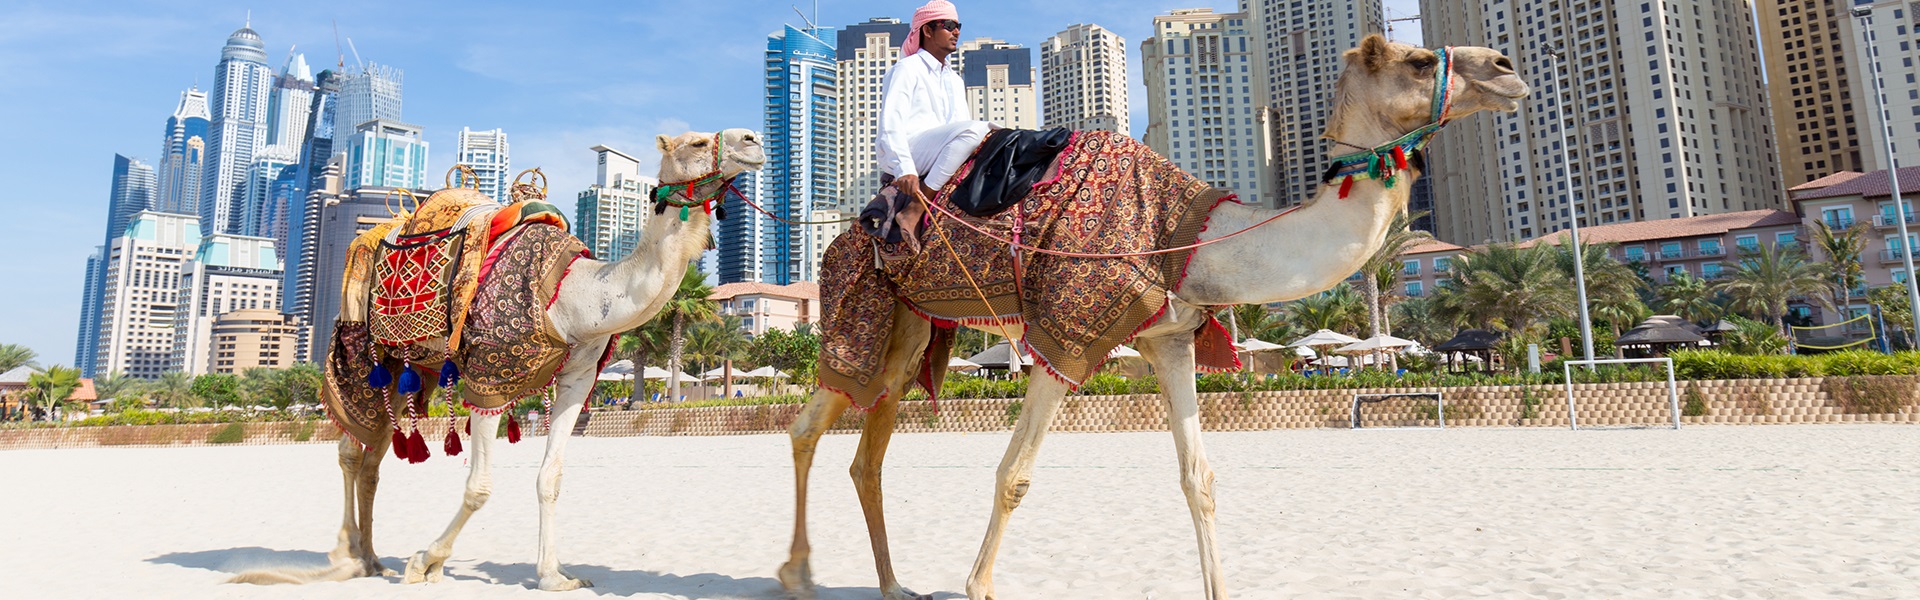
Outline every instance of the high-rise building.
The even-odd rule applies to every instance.
[[[153,207],[156,190],[155,169],[140,160],[115,154],[111,190],[103,243],[88,260],[87,276],[83,281],[83,294],[75,365],[89,378],[94,372],[106,284],[105,251],[112,246],[114,239],[124,235],[134,216]]]
[[[718,282],[759,282],[766,279],[764,269],[769,248],[768,238],[759,234],[773,221],[762,214],[748,207],[742,198],[729,194],[723,204],[726,208],[727,218],[716,222],[712,228],[716,247],[713,272]],[[761,184],[763,180],[760,171],[750,171],[737,178],[735,187],[758,204],[766,196]]]
[[[1042,127],[1065,127],[1075,130],[1102,130],[1130,134],[1125,39],[1098,25],[1075,24],[1047,39],[1041,46]]]
[[[397,68],[368,62],[365,67],[344,68],[336,75],[339,81],[332,129],[338,134],[346,134],[357,131],[361,124],[375,120],[402,121],[403,89],[404,72]]]
[[[577,195],[574,234],[601,260],[616,261],[631,255],[638,243],[653,206],[652,193],[658,186],[657,179],[639,174],[639,161],[631,156],[601,144],[590,148],[598,154],[597,180],[589,188]]]
[[[210,330],[209,347],[210,356],[206,359],[207,371],[213,373],[238,374],[252,368],[285,368],[295,364],[291,353],[297,333],[297,326],[287,321],[286,315],[271,310],[239,310],[231,311],[216,318]]]
[[[1507,54],[1534,88],[1519,112],[1460,121],[1438,136],[1428,157],[1434,184],[1437,236],[1461,244],[1527,239],[1564,229],[1576,214],[1586,225],[1677,218],[1783,207],[1783,196],[1752,18],[1747,4],[1694,0],[1659,3],[1524,1],[1485,5],[1430,1],[1422,2],[1424,40],[1429,46],[1471,45],[1492,47]],[[1549,48],[1572,41],[1563,65],[1549,54]],[[1571,146],[1563,155],[1563,128]]]
[[[307,189],[304,195],[300,234],[289,238],[298,245],[296,250],[289,250],[288,259],[292,262],[285,267],[282,310],[287,316],[287,323],[295,328],[294,362],[316,362],[325,355],[312,354],[314,334],[312,326],[316,322],[315,301],[320,255],[321,216],[326,202],[341,195],[344,166],[344,155],[334,155],[317,173],[317,178]],[[319,291],[323,294],[331,291]]]
[[[105,256],[104,269],[106,274],[95,364],[95,373],[119,373],[143,379],[154,379],[168,371],[172,361],[173,326],[179,302],[179,283],[182,264],[193,257],[199,246],[200,228],[196,217],[148,211],[135,214],[123,235],[114,239]]]
[[[306,334],[309,360],[320,362],[327,356],[341,303],[342,279],[348,247],[357,236],[391,219],[387,203],[394,189],[382,186],[347,190],[339,194],[316,191],[321,197],[312,273],[311,316]]]
[[[346,156],[345,187],[349,189],[369,187],[391,187],[422,191],[427,186],[428,153],[429,147],[419,126],[384,119],[362,122],[345,141],[344,152]]]
[[[275,145],[262,148],[255,156],[255,161],[246,178],[246,208],[244,226],[238,235],[273,237],[278,231],[278,239],[284,240],[289,220],[287,199],[298,175],[297,162],[298,149]]]
[[[211,118],[207,95],[196,88],[182,93],[180,102],[174,112],[167,120],[158,175],[158,186],[153,209],[159,212],[178,214],[197,214],[204,184],[204,169]]]
[[[1380,33],[1385,25],[1381,0],[1334,1],[1330,0],[1307,0],[1306,5],[1280,0],[1243,0],[1242,5],[1259,44],[1249,73],[1236,68],[1232,76],[1235,87],[1254,85],[1256,107],[1214,107],[1215,121],[1231,120],[1243,126],[1250,118],[1266,131],[1268,198],[1272,198],[1276,207],[1293,205],[1316,193],[1332,143],[1322,139],[1333,105],[1334,86],[1344,67],[1341,54],[1358,45],[1367,35]],[[1182,64],[1172,76],[1183,78],[1187,76]],[[1429,45],[1437,45],[1433,38],[1428,38]]]
[[[1799,159],[1799,169],[1830,173],[1844,169],[1833,156],[1823,158],[1815,154],[1819,139],[1827,141],[1827,154],[1834,154],[1835,139],[1843,152],[1855,137],[1857,152],[1845,156],[1852,171],[1887,170],[1887,140],[1892,136],[1894,157],[1900,167],[1920,165],[1920,116],[1909,108],[1920,101],[1920,70],[1913,66],[1912,33],[1920,24],[1920,8],[1906,2],[1883,0],[1855,0],[1849,5],[1872,8],[1862,29],[1859,18],[1849,18],[1845,8],[1828,5],[1774,6],[1774,14],[1765,9],[1780,2],[1761,2],[1760,21],[1792,21],[1792,30],[1768,35],[1768,73],[1775,90],[1784,82],[1791,92],[1795,76],[1805,92],[1795,97],[1793,106],[1776,94],[1776,123],[1784,123],[1789,113],[1798,118],[1791,129],[1778,125],[1782,162]],[[1773,62],[1773,53],[1790,45],[1794,47],[1793,59]],[[1844,101],[1851,97],[1850,115],[1833,106],[1831,97]],[[1880,103],[1875,102],[1875,81],[1867,76],[1879,79]],[[1838,10],[1838,25],[1825,20]],[[1789,176],[1787,186],[1805,183]],[[1807,148],[1801,152],[1791,152],[1790,147]],[[1814,19],[1823,21],[1816,33]],[[1831,76],[1824,58],[1831,59]],[[1805,63],[1811,50],[1812,65]],[[1877,110],[1883,118],[1871,118]],[[1809,82],[1818,87],[1807,91]]]
[[[310,122],[313,116],[313,97],[317,88],[312,74],[302,54],[291,53],[281,73],[275,77],[270,95],[267,118],[268,124],[265,146],[282,148],[284,152],[296,155],[304,143],[304,137],[310,132]]]
[[[912,27],[895,18],[880,17],[840,29],[836,34],[835,58],[837,70],[840,145],[838,170],[841,175],[841,196],[837,206],[842,210],[858,210],[878,192],[881,175],[877,154],[878,125],[885,75],[900,58],[901,47]]]
[[[334,124],[339,91],[343,78],[338,71],[327,70],[317,74],[308,131],[299,154],[299,163],[295,170],[296,196],[290,199],[298,204],[287,211],[290,230],[283,248],[287,262],[282,287],[282,309],[290,316],[288,321],[300,334],[309,331],[304,325],[311,322],[312,262],[319,211],[315,191],[326,189],[327,175],[332,167],[332,193],[338,193],[344,163],[334,153]],[[308,362],[306,338],[303,334],[295,344],[295,362]]]
[[[1149,122],[1145,137],[1146,144],[1189,173],[1218,188],[1235,191],[1244,203],[1271,206],[1277,202],[1267,182],[1265,137],[1255,117],[1257,92],[1250,74],[1259,50],[1259,38],[1247,13],[1214,13],[1211,8],[1180,9],[1153,19],[1154,36],[1141,44],[1143,68],[1147,85]]]
[[[204,188],[198,206],[199,224],[207,236],[216,233],[239,233],[245,230],[247,175],[253,166],[256,153],[265,146],[268,134],[268,103],[274,80],[260,35],[244,26],[229,36],[217,66],[210,100],[212,116],[207,149],[208,163],[203,171]]]
[[[180,270],[177,293],[180,308],[173,313],[170,370],[196,375],[209,373],[215,361],[232,358],[236,349],[215,347],[212,332],[215,321],[233,311],[254,310],[278,312],[283,268],[270,238],[217,234],[202,239],[194,255]]]
[[[464,127],[459,135],[456,150],[455,163],[468,166],[475,172],[478,186],[481,192],[503,204],[510,201],[511,165],[507,136],[502,130],[476,131]]]
[[[1753,2],[1762,39],[1779,41],[1762,45],[1776,142],[1785,185],[1790,188],[1836,172],[1884,169],[1884,146],[1866,146],[1876,122],[1871,118],[1872,82],[1860,80],[1863,87],[1856,91],[1852,73],[1869,73],[1848,60],[1859,48],[1859,32],[1844,3],[1822,5],[1797,0],[1760,0]],[[1868,103],[1858,115],[1868,118],[1868,124],[1856,124],[1856,98]]]
[[[1032,50],[1000,40],[982,38],[962,43],[954,56],[966,88],[966,95],[975,120],[988,121],[1005,128],[1038,129],[1040,120],[1032,63]]]
[[[789,222],[813,221],[814,210],[831,210],[839,204],[839,96],[835,48],[818,37],[831,32],[829,28],[802,30],[787,25],[784,30],[770,35],[765,56],[765,148],[768,161],[760,173],[759,201],[765,209]],[[783,285],[816,278],[817,265],[813,260],[812,241],[803,227],[766,219],[757,234],[765,238],[761,282]]]

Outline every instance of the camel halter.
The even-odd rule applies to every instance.
[[[721,132],[713,136],[714,148],[712,171],[689,180],[661,184],[653,191],[653,198],[656,204],[654,214],[663,214],[668,206],[680,207],[679,217],[682,222],[689,220],[691,206],[700,206],[707,213],[718,219],[725,219],[724,198],[728,191],[739,192],[733,186],[734,177],[722,176],[721,159],[724,150]],[[695,194],[698,188],[716,183],[721,183],[709,193],[697,198]]]
[[[1435,89],[1431,102],[1431,122],[1394,140],[1372,148],[1334,158],[1323,179],[1323,185],[1330,185],[1336,180],[1341,180],[1339,198],[1347,198],[1356,180],[1369,178],[1381,180],[1385,188],[1394,188],[1399,172],[1409,168],[1407,156],[1422,151],[1447,123],[1452,101],[1450,85],[1452,74],[1451,46],[1434,50],[1439,62],[1436,68]],[[1342,145],[1355,146],[1334,140]]]

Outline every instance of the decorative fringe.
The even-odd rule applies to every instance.
[[[383,389],[389,386],[392,382],[392,374],[383,363],[376,363],[368,376],[368,383],[371,388],[378,389]]]
[[[409,462],[416,464],[424,461],[431,456],[430,450],[426,445],[420,430],[416,427],[409,437],[408,442],[410,444],[409,453]]]
[[[468,416],[464,424],[463,428],[464,432],[468,437],[472,437],[472,417]]]
[[[518,419],[509,413],[506,417],[507,419],[507,439],[510,444],[517,443],[521,440],[520,428],[518,424]]]
[[[1351,174],[1345,177],[1339,189],[1339,198],[1344,199],[1348,198],[1355,181],[1354,177]]]
[[[449,426],[449,430],[443,443],[443,450],[447,456],[457,456],[461,454],[463,449],[459,433],[455,430],[450,421]]]
[[[392,433],[391,448],[396,458],[403,461],[412,462],[409,458],[408,452],[409,446],[405,435],[402,434],[397,423]]]

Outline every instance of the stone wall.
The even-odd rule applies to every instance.
[[[1444,394],[1448,427],[1523,426],[1568,427],[1568,410],[1565,386],[1545,385],[1373,390],[1319,390],[1203,394],[1200,399],[1204,426],[1207,431],[1247,431],[1310,428],[1350,428],[1355,394],[1390,393],[1398,395],[1360,406],[1360,427],[1437,427],[1435,394]],[[1681,417],[1684,424],[1920,423],[1920,412],[1912,399],[1920,394],[1916,377],[1882,377],[1679,381],[1680,403],[1696,392],[1706,408],[1706,415]],[[803,409],[800,404],[592,412],[581,434],[604,437],[783,433]],[[197,425],[0,429],[0,449],[70,447],[204,445],[225,425]],[[1665,382],[1574,385],[1573,401],[1582,427],[1670,427],[1671,411]],[[1165,402],[1157,395],[1069,396],[1052,426],[1055,432],[1167,431]],[[937,412],[931,402],[904,402],[899,410],[897,432],[1000,432],[1012,428],[1022,404],[1019,399],[964,399],[940,401]],[[340,434],[330,423],[320,422],[308,432],[302,423],[248,423],[242,444],[320,443],[338,441]],[[436,453],[450,422],[443,418],[423,420],[423,432]],[[1842,389],[1871,388],[1868,397],[1901,406],[1892,412],[1878,412]],[[834,424],[833,432],[858,432],[865,415],[851,409]],[[531,435],[545,435],[537,415],[522,429]]]

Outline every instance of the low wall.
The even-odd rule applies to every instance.
[[[1248,431],[1311,428],[1350,428],[1355,394],[1444,394],[1448,427],[1521,426],[1568,427],[1567,395],[1563,385],[1395,389],[1319,390],[1201,394],[1202,424],[1207,431]],[[1682,404],[1695,392],[1707,407],[1705,415],[1681,417],[1684,424],[1920,423],[1920,412],[1910,399],[1920,395],[1920,379],[1910,377],[1727,380],[1679,382]],[[641,410],[594,410],[579,433],[604,437],[783,433],[801,411],[802,404]],[[227,424],[0,429],[0,449],[129,446],[207,445]],[[1573,400],[1582,427],[1663,426],[1672,422],[1665,382],[1574,385]],[[1052,426],[1054,432],[1166,431],[1166,403],[1157,395],[1068,396]],[[938,402],[903,402],[899,410],[897,432],[980,432],[1009,430],[1018,417],[1020,399],[958,399]],[[1401,396],[1362,405],[1360,427],[1430,427],[1438,424],[1432,399]],[[341,434],[330,423],[247,423],[237,445],[336,442]],[[1862,380],[1901,395],[1903,406],[1892,412],[1875,412],[1840,397],[1839,387]],[[423,419],[423,431],[437,453],[449,419]],[[866,415],[850,409],[834,424],[833,432],[857,432]],[[532,435],[545,435],[537,415],[525,428]]]

